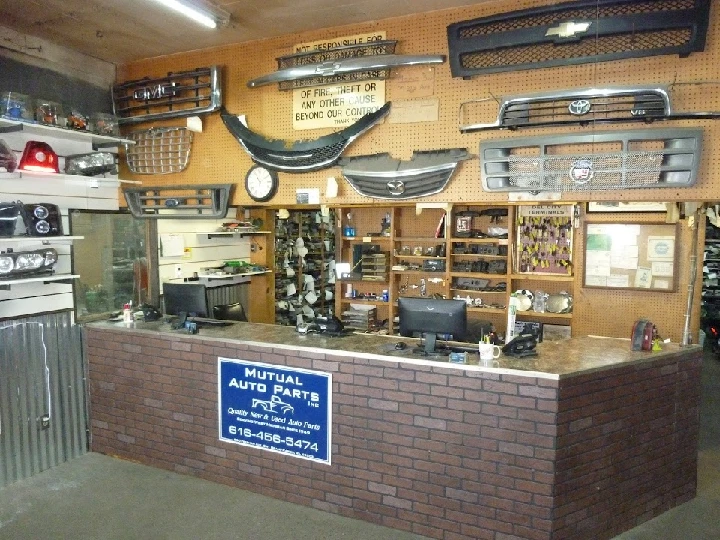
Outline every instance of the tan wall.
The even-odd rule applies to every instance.
[[[589,133],[595,130],[643,129],[643,124],[590,127],[544,128],[517,133],[506,131],[460,134],[458,112],[461,102],[476,98],[580,87],[706,81],[716,79],[720,48],[720,17],[714,8],[705,51],[683,59],[675,55],[486,75],[467,80],[451,77],[449,63],[435,66],[434,94],[440,100],[439,121],[411,124],[392,124],[387,121],[369,130],[348,148],[347,156],[386,152],[405,160],[416,150],[464,147],[476,154],[481,140],[563,133]],[[292,92],[279,91],[275,85],[248,90],[246,81],[277,69],[276,57],[292,53],[293,44],[374,31],[385,31],[388,39],[398,39],[397,54],[448,54],[446,27],[451,23],[507,11],[547,4],[546,0],[544,1],[488,2],[468,7],[330,29],[140,61],[118,69],[121,81],[216,64],[223,66],[224,106],[233,114],[245,114],[251,129],[268,137],[288,140],[311,139],[336,131],[332,129],[297,131],[292,130]],[[628,335],[632,320],[641,314],[657,320],[662,334],[679,340],[684,320],[690,237],[683,222],[680,240],[682,252],[678,292],[665,294],[620,291],[606,292],[575,287],[576,299],[575,334]],[[231,204],[256,206],[245,193],[244,177],[252,161],[223,125],[218,113],[204,118],[204,133],[196,135],[189,166],[184,173],[153,177],[137,177],[148,185],[227,182],[237,183]],[[699,180],[695,187],[678,189],[650,189],[564,194],[563,201],[616,200],[717,200],[720,196],[716,167],[720,159],[720,149],[715,141],[720,133],[720,123],[710,120],[659,122],[654,127],[702,127],[705,131]],[[280,189],[267,206],[279,207],[294,204],[296,188],[321,188],[321,202],[335,205],[358,204],[373,202],[357,194],[341,176],[339,167],[306,174],[280,173]],[[508,200],[505,193],[486,193],[481,188],[478,159],[463,162],[445,191],[422,201],[499,202]],[[673,103],[678,110],[720,110],[720,85],[709,89],[690,85],[682,88],[686,100]],[[338,177],[340,186],[339,198],[328,200],[324,197],[326,177]],[[392,101],[397,90],[392,78],[387,81],[386,99]],[[699,308],[697,301],[692,327],[697,328]],[[184,125],[184,120],[171,120],[168,125]],[[626,220],[632,216],[623,215],[609,219]],[[128,171],[121,171],[122,178],[133,177]]]

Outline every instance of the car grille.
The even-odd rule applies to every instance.
[[[220,108],[222,101],[220,81],[220,68],[216,66],[182,72],[170,73],[165,77],[153,79],[146,78],[130,81],[113,86],[112,90],[113,108],[120,124],[129,124],[153,121],[159,119],[192,116],[212,112]]]
[[[696,183],[702,140],[702,129],[672,129],[602,132],[584,135],[562,135],[486,141],[480,144],[482,186],[487,191],[585,191],[669,187],[690,187]]]
[[[456,77],[468,77],[480,74],[621,59],[666,54],[677,54],[684,56],[704,49],[709,16],[710,0],[659,0],[647,1],[625,0],[583,0],[508,13],[451,24],[447,29],[452,74]]]
[[[401,200],[427,196],[441,192],[446,186],[460,161],[473,157],[464,149],[449,149],[451,150],[416,151],[410,160],[404,162],[393,158],[387,153],[373,155],[344,158],[340,163],[343,175],[359,194],[372,198]]]

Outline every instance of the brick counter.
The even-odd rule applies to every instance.
[[[545,375],[531,372],[472,369],[433,362],[412,362],[366,355],[128,329],[90,326],[85,328],[90,377],[92,450],[192,475],[315,508],[435,538],[451,539],[532,538],[609,538],[695,496],[701,351],[697,348],[658,356],[653,360],[612,366],[572,376]],[[218,440],[217,361],[219,356],[332,372],[332,466]]]

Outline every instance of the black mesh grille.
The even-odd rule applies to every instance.
[[[709,18],[710,0],[657,0],[653,1],[613,0],[579,0],[455,23],[448,26],[448,41],[452,74],[456,77],[468,77],[477,74],[575,64],[659,55],[677,54],[683,56],[704,49]]]
[[[547,62],[555,60],[611,55],[628,51],[645,51],[670,46],[680,46],[688,44],[691,36],[690,29],[675,30],[600,37],[591,37],[583,41],[557,45],[552,43],[546,43],[521,47],[491,50],[466,54],[461,55],[461,64],[463,68],[471,70]]]
[[[570,19],[591,20],[608,17],[675,11],[694,8],[695,0],[666,0],[659,2],[641,2],[576,9],[570,9],[555,13],[543,13],[494,22],[481,23],[463,28],[459,34],[460,39],[465,39],[477,36],[488,35],[508,31],[550,25]]]
[[[313,168],[321,165],[328,165],[339,159],[340,155],[349,142],[346,138],[336,143],[329,145],[305,151],[278,151],[265,148],[243,141],[244,146],[253,159],[259,162],[281,170],[294,170],[296,171]]]

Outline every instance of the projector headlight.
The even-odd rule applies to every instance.
[[[51,248],[48,248],[39,250],[23,252],[13,252],[0,254],[0,276],[4,278],[9,277],[11,278],[20,275],[47,273],[52,273],[54,264],[58,261],[58,256],[56,250]]]

